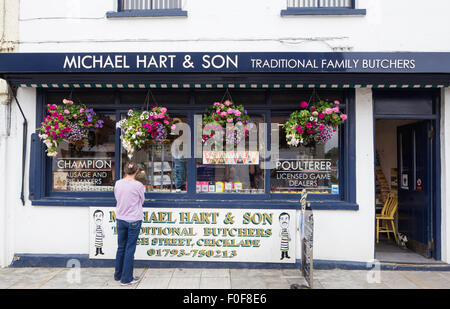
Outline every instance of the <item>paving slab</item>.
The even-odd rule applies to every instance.
[[[199,288],[202,289],[231,289],[231,281],[229,277],[202,277],[200,280],[200,284]]]
[[[230,278],[231,276],[230,270],[228,269],[205,269],[201,270],[201,277],[204,278]]]
[[[172,278],[199,278],[201,277],[202,269],[192,268],[186,269],[182,269],[176,268],[173,273]]]
[[[155,277],[146,275],[140,282],[136,288],[139,289],[168,289],[171,279],[171,277],[164,276],[160,277]]]
[[[167,288],[170,289],[200,289],[200,277],[172,277]]]

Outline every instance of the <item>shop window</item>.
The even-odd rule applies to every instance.
[[[225,99],[230,99],[234,102],[247,106],[252,105],[266,105],[266,92],[259,90],[237,90],[231,89],[228,90],[229,96],[225,96],[225,90],[216,90],[199,90],[195,92],[195,104],[208,106],[214,102],[221,101]]]
[[[190,95],[189,91],[183,90],[176,90],[169,90],[171,91],[163,90],[151,90],[151,93],[147,90],[122,91],[119,93],[120,103],[122,105],[126,105],[129,107],[137,105],[142,108],[147,101],[149,106],[168,106],[172,105],[181,106],[189,104],[190,100]]]
[[[58,105],[62,103],[64,98],[65,99],[71,98],[75,102],[84,104],[88,106],[99,105],[112,105],[115,103],[115,99],[114,92],[110,90],[98,91],[81,90],[73,91],[56,91],[48,92],[46,96],[46,104],[54,104]]]
[[[196,193],[231,193],[264,194],[264,158],[259,150],[260,148],[257,142],[257,136],[255,135],[254,143],[250,147],[250,136],[243,135],[243,139],[241,145],[232,143],[227,143],[228,137],[239,134],[234,132],[228,132],[227,128],[222,128],[223,135],[219,139],[222,143],[215,142],[208,145],[203,145],[202,158],[197,160],[196,165],[197,170],[196,189]],[[252,123],[248,125],[256,129],[260,124],[264,123],[264,116],[251,114],[250,115]]]
[[[59,145],[56,156],[52,159],[52,191],[57,192],[67,192],[112,191],[114,186],[115,174],[115,114],[99,113],[100,119],[103,120],[103,128],[97,132],[89,132],[86,141],[81,141],[74,143],[64,142]]]
[[[273,163],[273,168],[270,173],[270,189],[271,193],[300,193],[304,188],[308,193],[325,194],[339,194],[339,165],[339,128],[333,135],[333,137],[324,144],[317,144],[313,147],[307,147],[301,146],[297,147],[293,147],[287,144],[286,139],[286,133],[280,127],[279,134],[279,156]],[[271,122],[281,124],[285,123],[288,120],[289,114],[272,116]]]
[[[341,101],[342,112],[348,113],[348,120],[334,132],[333,137],[325,143],[311,147],[292,147],[287,144],[284,130],[280,127],[278,131],[279,155],[273,161],[266,151],[272,147],[273,135],[270,129],[275,123],[280,126],[286,122],[292,112],[299,108],[299,102],[311,99],[311,90],[293,89],[230,89],[229,94],[234,103],[245,107],[257,131],[257,139],[250,144],[250,137],[245,137],[244,150],[239,145],[232,148],[226,142],[226,135],[221,147],[204,147],[199,154],[194,146],[196,117],[203,115],[206,108],[224,97],[225,90],[219,89],[156,89],[151,91],[158,105],[167,107],[172,118],[176,118],[190,127],[190,156],[183,156],[172,152],[172,146],[178,135],[170,136],[162,143],[148,143],[131,158],[138,163],[141,169],[138,179],[146,186],[147,199],[157,200],[174,199],[178,196],[183,196],[183,201],[202,202],[242,200],[250,204],[254,200],[295,200],[302,189],[306,189],[313,200],[324,200],[335,203],[344,203],[348,209],[355,209],[354,132],[354,103],[351,90],[321,89],[317,94],[321,99]],[[38,98],[41,108],[37,110],[37,123],[42,118],[48,104],[60,104],[63,99],[69,96],[95,110],[103,121],[104,127],[96,132],[90,132],[87,141],[81,144],[61,143],[54,158],[46,156],[45,146],[39,138],[33,138],[32,148],[33,158],[30,169],[30,199],[37,205],[46,205],[50,202],[56,205],[86,205],[101,204],[114,205],[113,188],[115,181],[123,177],[123,166],[129,159],[121,143],[120,130],[116,126],[116,122],[124,117],[128,109],[145,109],[149,91],[123,89],[107,90],[85,90],[77,89],[72,91],[52,90],[38,90]]]
[[[172,144],[174,140],[174,136],[169,136],[161,143],[149,143],[135,153],[132,159],[138,164],[140,170],[136,177],[136,179],[144,184],[148,193],[178,193],[187,191],[187,164],[188,160],[182,156],[182,152],[175,148],[172,152]],[[121,146],[121,166],[120,175],[123,175],[123,167],[129,159],[125,150]],[[187,123],[188,119],[185,116],[172,114],[173,118],[182,123]],[[181,135],[175,137],[180,137],[183,133],[181,131]]]

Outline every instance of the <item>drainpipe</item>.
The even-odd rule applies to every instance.
[[[8,85],[10,89],[12,95],[21,113],[24,120],[23,125],[23,139],[22,160],[22,169],[21,190],[20,197],[23,206],[25,205],[24,190],[24,185],[25,171],[26,161],[27,141],[27,137],[28,123],[24,113],[18,100],[16,94],[17,90],[17,87],[13,87],[8,80]],[[13,91],[14,88],[16,91]]]

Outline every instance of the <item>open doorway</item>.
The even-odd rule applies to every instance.
[[[435,217],[434,213],[435,179],[434,152],[435,147],[433,142],[434,134],[434,120],[377,119],[375,123],[376,139],[375,143],[376,155],[376,170],[375,174],[376,192],[376,212],[378,217],[383,219],[376,220],[376,232],[375,258],[382,262],[418,264],[441,263],[435,258]]]

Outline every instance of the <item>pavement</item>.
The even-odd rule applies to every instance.
[[[292,284],[303,285],[307,284],[299,269],[234,269],[166,268],[136,268],[134,274],[142,279],[138,284],[131,286],[122,286],[113,279],[114,268],[0,268],[0,289],[290,289]],[[313,289],[450,289],[450,271],[417,271],[379,270],[353,270],[334,269],[330,270],[314,270]]]

